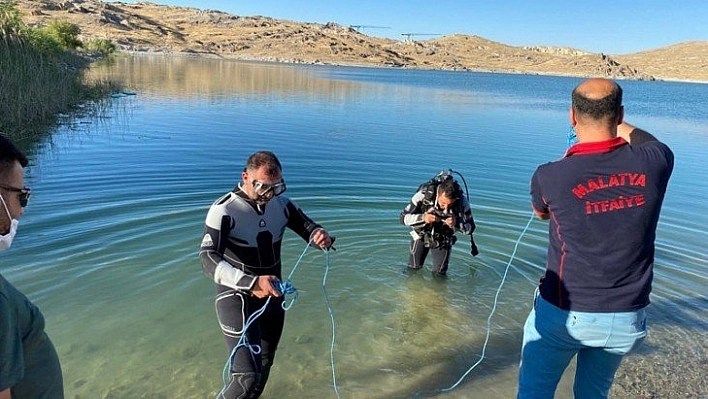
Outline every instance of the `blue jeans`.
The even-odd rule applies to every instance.
[[[624,355],[641,344],[647,333],[644,309],[632,312],[610,313],[593,313],[569,311],[558,308],[537,295],[532,309],[525,324],[520,366],[518,398],[552,399],[561,376],[573,357],[577,354],[577,363],[574,386],[574,395],[576,399],[594,398],[607,398],[616,372]]]

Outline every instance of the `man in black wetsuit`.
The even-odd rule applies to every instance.
[[[455,233],[458,231],[471,237],[476,227],[469,204],[458,183],[447,172],[442,172],[434,178],[420,186],[400,215],[400,222],[405,225],[411,227],[411,235],[410,252],[408,266],[409,270],[416,270],[422,268],[429,251],[432,255],[433,261],[433,275],[440,276],[445,276],[447,272],[451,250],[456,241]],[[471,238],[471,252],[474,257],[478,254],[478,249]]]
[[[231,373],[229,381],[223,388],[216,398],[258,398],[264,390],[282,332],[285,315],[282,307],[283,297],[274,284],[281,280],[281,246],[285,228],[289,228],[312,245],[326,250],[332,246],[333,239],[324,228],[310,219],[293,201],[281,195],[286,189],[280,162],[272,152],[263,151],[251,154],[241,175],[242,180],[235,189],[219,198],[211,207],[206,218],[204,236],[201,244],[200,255],[203,270],[216,284],[216,310],[218,319],[230,353]],[[270,300],[264,312],[244,332],[244,325],[250,316],[265,305],[270,296]],[[261,352],[251,351],[249,345],[260,345]],[[247,344],[238,345],[244,333]]]

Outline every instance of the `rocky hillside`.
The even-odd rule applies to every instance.
[[[615,57],[618,61],[624,64],[632,65],[647,73],[662,79],[675,79],[708,82],[708,42],[704,41],[696,41],[692,42],[686,42],[663,48],[631,54]]]
[[[515,47],[468,35],[452,35],[423,41],[409,40],[398,41],[367,36],[354,29],[333,23],[323,24],[297,22],[258,16],[240,16],[212,10],[167,6],[150,3],[106,3],[96,0],[18,0],[18,6],[24,13],[24,19],[31,24],[44,24],[53,19],[67,20],[80,26],[84,37],[110,39],[123,51],[197,54],[251,60],[302,63],[311,63],[504,72],[582,76],[604,76],[622,79],[652,79],[708,81],[708,42],[691,42],[651,51],[619,56],[589,53],[574,49],[545,47]]]

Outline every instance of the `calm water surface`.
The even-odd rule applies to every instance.
[[[219,392],[226,351],[215,316],[212,284],[202,273],[197,253],[206,212],[212,201],[235,185],[247,155],[266,148],[280,155],[290,196],[337,237],[337,250],[327,258],[315,250],[306,252],[291,280],[301,294],[288,313],[285,331],[266,397],[336,397],[330,353],[333,332],[322,282],[328,265],[326,291],[335,321],[334,363],[337,389],[342,398],[409,398],[421,392],[449,388],[480,358],[488,319],[507,264],[511,267],[500,293],[484,361],[454,389],[437,396],[453,398],[505,398],[514,397],[522,325],[545,260],[547,223],[533,220],[524,236],[519,237],[531,216],[528,181],[536,166],[562,156],[568,124],[569,93],[579,79],[513,75],[255,64],[221,60],[139,57],[122,59],[94,71],[97,76],[120,76],[137,95],[113,99],[110,109],[98,117],[71,121],[31,149],[32,164],[26,183],[34,189],[14,246],[2,256],[3,273],[41,306],[63,363],[67,398],[208,398]],[[624,82],[627,120],[652,131],[676,151],[676,165],[659,226],[650,336],[644,352],[667,359],[680,355],[705,367],[708,320],[706,234],[708,211],[705,159],[708,151],[707,85],[660,82]],[[465,239],[455,246],[448,280],[434,281],[427,271],[409,277],[402,273],[407,259],[408,229],[398,224],[398,215],[419,184],[444,168],[461,172],[467,181],[478,228],[476,239],[482,254],[472,259]],[[305,244],[290,231],[284,243],[284,275],[293,268]],[[566,377],[559,388],[558,397],[570,396],[570,381]],[[515,258],[509,258],[520,238]]]

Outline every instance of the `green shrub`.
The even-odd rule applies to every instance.
[[[76,49],[82,45],[81,41],[77,38],[81,32],[79,26],[66,21],[52,21],[45,27],[40,29],[47,33],[51,37],[55,39],[60,45],[66,49]]]
[[[59,41],[56,36],[44,29],[29,29],[24,36],[23,41],[27,43],[32,49],[45,54],[58,54],[65,50],[64,46]]]
[[[116,47],[114,43],[107,39],[92,39],[83,44],[82,48],[86,51],[95,53],[99,53],[104,55],[108,55],[114,53],[116,49]]]
[[[27,29],[21,18],[19,11],[16,8],[14,2],[10,2],[6,3],[0,3],[0,37],[5,41],[17,40],[24,32]]]

